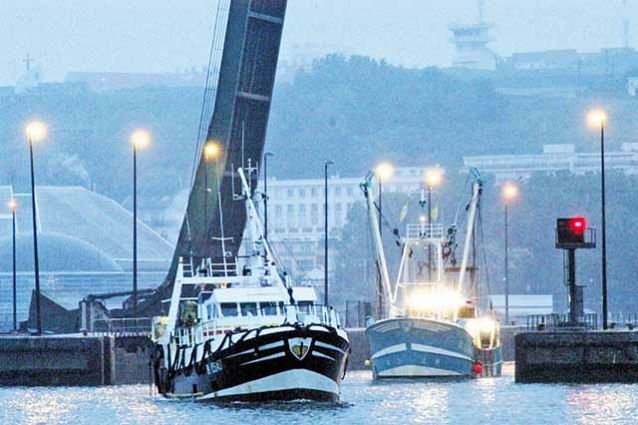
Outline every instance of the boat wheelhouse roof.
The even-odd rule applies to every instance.
[[[215,289],[209,298],[210,302],[239,302],[243,303],[250,302],[255,302],[282,301],[289,304],[289,298],[285,290],[280,287],[244,287],[240,288],[233,288]],[[296,301],[316,301],[317,299],[314,289],[310,287],[293,287],[293,296]]]

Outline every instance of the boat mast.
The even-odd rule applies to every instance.
[[[468,264],[470,249],[471,251],[471,245],[476,215],[477,207],[482,190],[482,181],[478,179],[472,184],[472,197],[469,206],[469,213],[464,245],[463,250],[463,255],[460,269],[459,278],[456,289],[457,291],[461,291],[463,289],[464,285],[465,276]]]
[[[386,306],[390,306],[391,310],[394,306],[394,300],[392,296],[392,289],[388,271],[386,258],[380,232],[379,227],[379,219],[376,207],[370,193],[372,175],[369,175],[361,186],[366,199],[370,225],[371,225],[373,238],[375,246],[375,251],[378,265],[381,277],[382,286],[386,302]]]
[[[274,257],[273,252],[268,240],[264,236],[264,227],[262,221],[252,197],[252,191],[243,169],[239,167],[238,172],[240,179],[242,190],[242,197],[245,203],[247,220],[246,227],[251,246],[251,268],[265,268],[266,275],[279,282],[288,293],[290,297],[291,304],[295,304],[292,295],[292,288],[287,278],[280,276]],[[255,259],[259,259],[261,264],[255,264]]]

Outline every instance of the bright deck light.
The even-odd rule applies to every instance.
[[[13,211],[15,211],[17,208],[17,201],[16,203],[15,199],[11,199],[8,203],[8,207]]]
[[[438,290],[419,290],[412,293],[409,298],[409,307],[413,309],[420,310],[454,309],[464,305],[465,301],[459,292],[449,290]]]
[[[47,133],[47,129],[45,124],[39,121],[31,121],[26,127],[26,134],[30,142],[38,142],[42,140],[46,137]]]
[[[478,337],[482,334],[489,334],[495,331],[498,326],[498,322],[488,317],[478,317],[480,318],[468,319],[466,322],[465,327],[468,331],[473,337]]]

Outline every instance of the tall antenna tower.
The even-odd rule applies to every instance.
[[[478,12],[478,20],[474,23],[455,24],[448,26],[452,34],[451,42],[455,45],[455,52],[452,63],[452,67],[481,70],[495,70],[497,58],[495,54],[488,46],[491,41],[489,34],[489,30],[492,26],[485,21],[485,10],[486,0],[477,0]]]
[[[629,13],[628,0],[622,0],[623,10],[623,48],[630,48],[630,28]]]
[[[486,0],[477,0],[478,6],[478,16],[479,18],[478,23],[480,24],[484,24],[485,12],[485,4]],[[625,2],[628,0],[622,0]]]

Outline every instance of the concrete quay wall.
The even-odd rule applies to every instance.
[[[557,382],[574,383],[589,383],[638,382],[638,332],[626,331],[576,331],[523,332],[517,335],[515,340],[516,348],[516,366],[515,377],[517,383],[553,383]]]
[[[364,364],[370,357],[370,347],[365,334],[365,328],[352,328],[346,330],[348,335],[351,347],[351,352],[348,364],[348,370],[366,370],[371,369]]]
[[[33,386],[44,385],[48,386],[103,385],[109,385],[114,384],[115,368],[113,351],[114,347],[113,337],[57,336],[45,336],[41,337],[23,336],[0,337],[0,386]]]
[[[150,357],[154,346],[148,337],[142,336],[102,336],[60,335],[39,337],[25,336],[0,336],[0,386],[70,386],[77,385],[92,386],[130,384],[148,384],[151,380]],[[370,348],[365,335],[365,328],[353,328],[347,330],[351,345],[351,354],[348,365],[348,370],[369,370],[365,363],[370,357]],[[510,360],[513,353],[513,330],[508,329],[502,331],[502,336],[505,360]]]

